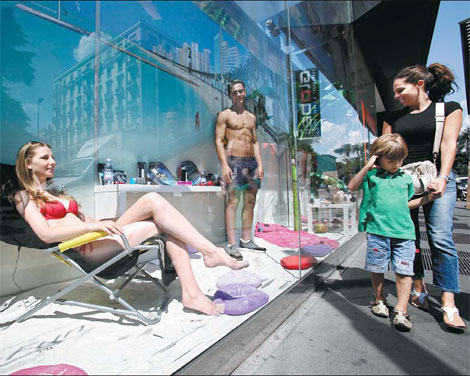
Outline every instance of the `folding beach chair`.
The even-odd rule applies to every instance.
[[[165,267],[169,260],[166,253],[165,236],[163,235],[149,239],[140,245],[131,248],[125,235],[121,235],[125,247],[123,251],[96,268],[91,268],[81,259],[80,254],[73,249],[108,235],[103,232],[92,232],[58,244],[53,245],[43,243],[35,234],[27,223],[19,214],[7,198],[8,192],[16,186],[16,176],[13,166],[1,164],[0,241],[17,246],[18,250],[23,247],[43,249],[47,253],[79,271],[83,276],[72,283],[69,286],[40,302],[30,310],[14,321],[20,322],[28,318],[44,307],[51,303],[74,305],[117,314],[135,317],[146,324],[154,324],[160,321],[162,312],[166,310],[170,297],[166,286],[177,276]],[[148,314],[143,314],[121,297],[121,291],[134,279],[142,278],[153,282],[164,294],[161,304]],[[110,300],[118,302],[123,308],[119,309],[108,306],[61,299],[64,295],[89,281],[107,294]],[[145,262],[139,263],[139,257],[142,253],[153,250],[152,255],[156,252],[162,271],[162,275],[167,274],[163,284],[144,270],[145,265],[154,258],[146,257]],[[106,284],[106,280],[122,278],[122,282],[117,289],[112,289]]]

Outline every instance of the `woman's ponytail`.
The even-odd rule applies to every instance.
[[[455,77],[451,70],[447,67],[439,63],[433,63],[426,68],[432,75],[434,79],[429,87],[427,87],[429,98],[434,102],[443,101],[444,95],[455,93],[454,85],[457,89],[458,87],[455,81]]]

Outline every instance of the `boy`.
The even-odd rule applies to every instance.
[[[348,187],[352,192],[361,187],[365,190],[360,210],[359,231],[367,231],[367,248],[365,269],[371,272],[371,279],[376,301],[371,303],[371,309],[374,314],[381,317],[389,317],[389,311],[383,293],[384,274],[387,270],[390,259],[396,276],[397,302],[392,314],[394,326],[399,330],[408,331],[413,328],[407,310],[407,306],[411,290],[413,271],[413,263],[415,252],[415,232],[409,209],[423,205],[431,201],[431,194],[409,201],[414,194],[412,178],[400,169],[408,152],[406,143],[399,134],[386,134],[375,140],[370,151],[371,156],[369,161],[349,183]]]

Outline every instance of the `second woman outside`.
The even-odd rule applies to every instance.
[[[440,155],[437,161],[438,177],[428,186],[436,200],[423,206],[427,235],[431,251],[434,284],[442,290],[441,305],[445,325],[450,329],[464,330],[466,327],[455,304],[454,294],[459,294],[459,267],[458,254],[452,237],[453,215],[456,199],[456,190],[455,173],[452,169],[456,153],[457,140],[462,126],[462,109],[457,102],[446,102],[444,130],[440,147]],[[436,62],[428,67],[417,65],[404,68],[394,77],[393,88],[395,98],[403,105],[405,109],[386,114],[382,134],[399,133],[406,141],[409,153],[403,165],[420,161],[433,160],[433,144],[436,125],[435,114],[436,102],[442,102],[445,95],[453,92],[454,76],[449,68]],[[423,281],[424,271],[421,252],[415,254],[414,271],[414,288],[411,304],[426,311],[429,306],[427,289]],[[420,236],[418,216],[418,209],[413,209],[411,213],[415,228],[417,240],[416,245],[420,251]]]
[[[206,267],[226,266],[232,269],[241,269],[247,267],[249,263],[236,261],[222,249],[216,246],[198,232],[181,213],[162,197],[156,193],[147,193],[134,204],[116,221],[98,221],[83,213],[72,197],[47,191],[47,181],[53,178],[56,163],[50,146],[42,142],[29,142],[19,149],[16,161],[16,171],[22,190],[16,193],[14,198],[18,210],[39,238],[46,243],[61,242],[92,231],[104,231],[110,235],[92,242],[92,246],[82,246],[77,249],[86,263],[93,267],[100,265],[122,251],[123,246],[120,234],[125,233],[131,246],[139,245],[147,239],[160,233],[167,233],[167,249],[176,271],[182,288],[182,303],[184,307],[210,315],[223,313],[224,305],[214,303],[200,290],[192,270],[187,249],[187,244],[201,252]]]

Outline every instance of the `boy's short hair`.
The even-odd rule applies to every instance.
[[[384,157],[391,160],[400,160],[406,158],[408,154],[408,150],[407,145],[404,139],[397,133],[387,134],[381,136],[374,141],[371,147],[370,154],[372,155],[376,155],[379,157]]]
[[[227,86],[228,95],[231,96],[231,90],[233,86],[237,84],[241,84],[245,90],[245,85],[243,81],[239,79],[234,79],[229,82]]]

